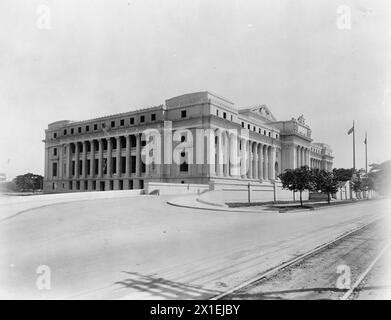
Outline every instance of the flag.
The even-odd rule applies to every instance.
[[[347,133],[349,136],[353,131],[354,133],[354,125],[352,128],[351,127]]]

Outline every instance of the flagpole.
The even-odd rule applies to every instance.
[[[367,131],[365,134],[365,162],[366,174],[368,174],[367,158],[367,146],[368,142],[367,137]]]
[[[354,119],[353,122],[353,166],[354,172],[356,168],[355,163],[355,132]]]

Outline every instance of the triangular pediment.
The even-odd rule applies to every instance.
[[[251,108],[250,112],[262,117],[263,118],[273,122],[278,120],[276,120],[276,119],[270,110],[266,105],[261,105]]]

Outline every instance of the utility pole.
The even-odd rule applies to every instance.
[[[353,121],[353,125],[351,129],[349,129],[349,131],[347,133],[349,136],[352,132],[353,134],[353,166],[354,172],[356,167],[355,164],[355,130],[354,119]]]
[[[353,168],[355,172],[356,167],[355,162],[355,132],[354,119],[353,122]]]

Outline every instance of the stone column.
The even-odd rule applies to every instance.
[[[292,157],[293,159],[292,168],[295,169],[298,167],[297,158],[297,148],[294,144],[293,146],[290,146],[290,150],[292,151]],[[288,163],[288,167],[289,169],[289,165]]]
[[[121,150],[120,137],[116,137],[117,152],[116,153],[116,173],[117,177],[120,177],[121,175]]]
[[[226,132],[225,132],[221,134],[222,141],[223,159],[223,176],[225,177],[229,176],[229,143]]]
[[[252,146],[253,142],[251,141],[249,141],[248,144],[248,178],[251,179],[253,178],[253,162],[252,164],[253,158]]]
[[[141,136],[138,132],[136,135],[136,176],[139,177],[141,176]]]
[[[83,147],[82,160],[81,177],[84,178],[86,177],[86,158],[87,154],[86,141],[83,141],[82,143]]]
[[[126,169],[125,167],[126,174],[125,172],[126,177],[130,177],[131,168],[131,164],[130,162],[131,156],[130,139],[130,135],[127,135],[126,138]]]
[[[63,177],[63,145],[60,145],[58,148],[59,161],[58,162],[58,176],[61,180]]]
[[[215,136],[215,130],[211,131],[209,139],[207,139],[207,140],[209,144],[207,147],[208,152],[209,156],[207,154],[207,159],[206,159],[209,170],[209,176],[215,176],[216,172],[215,168],[216,166],[215,162],[216,156]]]
[[[98,142],[98,149],[99,147],[98,154],[98,177],[101,178],[103,177],[103,143],[102,139],[99,139]]]
[[[306,165],[309,166],[310,166],[310,151],[308,147],[306,150]]]
[[[260,144],[259,147],[258,165],[258,172],[259,180],[262,180],[264,178],[263,175],[263,144]]]
[[[50,174],[49,176],[50,170],[49,166],[50,168],[49,155],[49,149],[46,145],[45,148],[45,172],[44,176],[46,176],[43,178],[47,179],[50,179]]]
[[[269,180],[269,156],[268,152],[269,146],[266,145],[265,149],[264,150],[264,178],[267,180]]]
[[[240,174],[242,178],[245,178],[246,176],[247,170],[247,166],[246,149],[247,146],[246,139],[241,138],[240,140],[241,142],[241,151],[240,149],[241,155],[240,154],[241,158],[240,173]]]
[[[258,174],[258,144],[255,143],[254,145],[253,160],[253,178],[255,179],[259,179]]]
[[[222,135],[221,131],[218,131],[216,137],[217,135],[217,146],[216,155],[217,153],[216,162],[216,176],[221,176],[222,174],[223,159],[222,140]]]
[[[298,167],[299,169],[302,165],[302,159],[301,148],[302,147],[298,146],[297,154],[298,158],[297,156],[298,160]]]
[[[112,175],[112,145],[111,138],[108,138],[107,143],[107,177],[111,177]]]
[[[90,143],[90,171],[89,173],[90,177],[94,177],[95,169],[95,147],[94,140],[91,140]]]
[[[275,170],[276,154],[276,147],[272,146],[274,147],[271,147],[271,153],[270,170],[270,180],[275,180]]]
[[[66,175],[68,179],[70,179],[72,178],[71,171],[71,165],[72,161],[71,156],[71,145],[69,142],[66,147],[67,154],[66,157]]]
[[[77,141],[75,144],[75,178],[79,178],[79,144]]]

